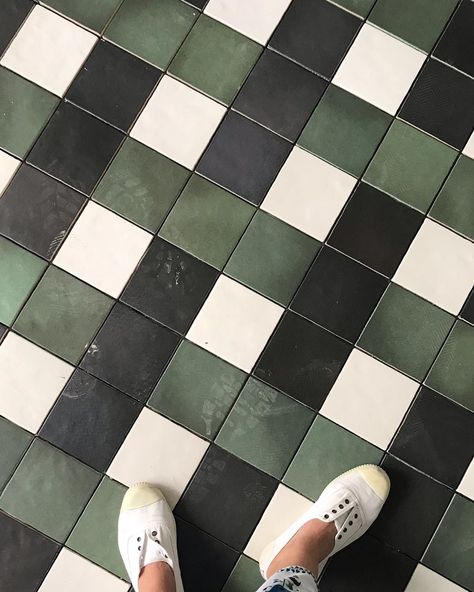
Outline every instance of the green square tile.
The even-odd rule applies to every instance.
[[[373,315],[359,340],[358,345],[378,358],[417,379],[422,380],[436,356],[454,321],[454,317],[448,313],[425,300],[395,284],[391,284],[379,303]]]
[[[121,484],[105,476],[101,482],[73,530],[66,543],[68,547],[127,581],[129,579],[119,552],[117,541],[117,522],[122,500],[127,488]]]
[[[306,273],[320,246],[319,242],[276,218],[264,212],[259,209],[251,222],[225,268],[225,273],[284,305],[288,304],[295,291]]]
[[[342,473],[356,466],[363,464],[378,464],[384,453],[376,447],[322,416],[318,415],[312,425],[289,467],[283,482],[312,500],[316,500],[328,483]]]
[[[243,389],[217,437],[216,443],[242,459],[277,478],[281,478],[313,419],[315,413],[293,399],[277,391],[254,378],[250,378]]]
[[[455,495],[422,560],[423,564],[442,574],[468,590],[474,590],[473,547],[474,519],[474,501]]]
[[[348,172],[358,176],[362,173],[375,151],[392,120],[390,115],[350,93],[334,85],[330,85],[316,108],[298,140],[299,145]]]
[[[169,69],[172,74],[212,97],[229,105],[232,101],[243,82],[255,63],[262,49],[260,45],[234,30],[203,14],[198,20],[178,52]]]
[[[77,363],[112,306],[113,300],[99,291],[52,265],[46,272],[27,302],[14,325],[16,331],[52,352],[73,363]]]
[[[95,31],[101,32],[108,21],[120,4],[122,0],[44,0],[44,3],[81,24]]]
[[[457,155],[456,151],[444,144],[409,125],[399,120],[395,120],[377,151],[364,176],[364,180],[406,203],[426,212],[446,177]]]
[[[167,67],[191,28],[199,13],[189,5],[179,0],[125,0],[105,31],[105,37],[129,51],[163,69]]]
[[[427,52],[431,50],[457,4],[459,0],[378,0],[369,16],[369,21],[414,46]]]
[[[252,559],[244,555],[241,555],[238,560],[221,592],[249,592],[253,590],[257,590],[261,585],[263,581],[262,576],[261,576],[258,563]]]
[[[37,439],[33,443],[19,465],[0,498],[0,508],[15,517],[60,542],[64,541],[92,494],[100,479],[100,474],[86,465],[41,440]]]
[[[54,95],[0,66],[0,147],[20,157],[24,157],[40,133],[59,101]]]
[[[367,16],[375,2],[375,0],[335,0],[335,4],[336,4],[349,10],[360,16],[365,17]]]
[[[193,175],[171,211],[159,233],[164,238],[217,268],[222,269],[232,251],[242,235],[255,210],[255,208],[205,179],[197,175]]]
[[[11,476],[15,468],[33,437],[30,433],[13,423],[8,421],[0,416],[0,448],[1,452],[0,459],[0,490],[4,487]]]
[[[155,232],[162,223],[183,187],[190,174],[188,170],[160,154],[132,139],[127,138],[99,184],[92,198],[148,230]]]
[[[0,275],[2,286],[0,293],[0,322],[10,325],[35,284],[48,264],[43,260],[4,238],[0,236]]]
[[[430,217],[445,224],[469,238],[474,240],[474,160],[462,154],[457,161],[434,203],[429,213]]]
[[[213,439],[227,414],[246,378],[245,373],[206,351],[187,341],[183,341],[154,390],[148,404],[154,409],[207,438]]]
[[[458,321],[447,339],[426,380],[426,384],[463,405],[474,411],[474,366],[473,362],[474,344],[474,327],[462,321]]]

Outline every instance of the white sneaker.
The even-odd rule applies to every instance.
[[[123,499],[118,522],[118,542],[121,555],[132,584],[136,592],[139,592],[138,583],[139,576],[143,567],[154,562],[162,561],[168,564],[173,570],[176,583],[176,592],[183,592],[183,588],[178,560],[176,530],[174,517],[166,500],[160,490],[146,483],[139,483],[128,489]]]
[[[260,570],[263,577],[267,579],[267,569],[277,555],[302,526],[311,519],[318,519],[324,522],[334,522],[336,527],[335,546],[329,557],[341,550],[364,534],[377,517],[389,493],[390,487],[390,481],[384,470],[375,465],[368,464],[359,466],[344,473],[329,483],[311,508],[291,525],[287,530],[268,545],[264,550],[260,558]]]

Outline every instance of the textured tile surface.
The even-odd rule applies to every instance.
[[[393,482],[390,500],[370,533],[321,567],[320,592],[473,592],[472,520],[474,504],[473,418],[474,278],[473,1],[463,0],[0,0],[0,585],[13,592],[131,591],[116,543],[117,516],[124,491],[133,482],[148,481],[162,487],[176,513],[183,583],[188,592],[252,592],[261,582],[257,561],[264,546],[316,499],[330,479],[360,463],[383,464]]]

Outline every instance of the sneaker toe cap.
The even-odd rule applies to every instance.
[[[146,483],[138,483],[129,488],[124,497],[122,502],[121,511],[134,509],[143,507],[164,499],[162,492],[158,488]]]
[[[381,467],[374,465],[365,465],[359,468],[359,472],[361,476],[378,497],[383,501],[387,499],[390,489],[390,480],[386,472]]]

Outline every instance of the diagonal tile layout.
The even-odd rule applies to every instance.
[[[379,463],[391,477],[392,490],[385,508],[367,535],[321,566],[320,592],[473,592],[474,454],[474,120],[473,1],[469,0],[72,0],[11,0],[0,3],[0,586],[11,592],[95,591],[128,592],[131,588],[115,542],[117,517],[125,488],[138,480],[160,485],[175,511],[185,592],[250,592],[262,583],[257,560],[266,544],[314,501],[332,478],[358,464]]]

